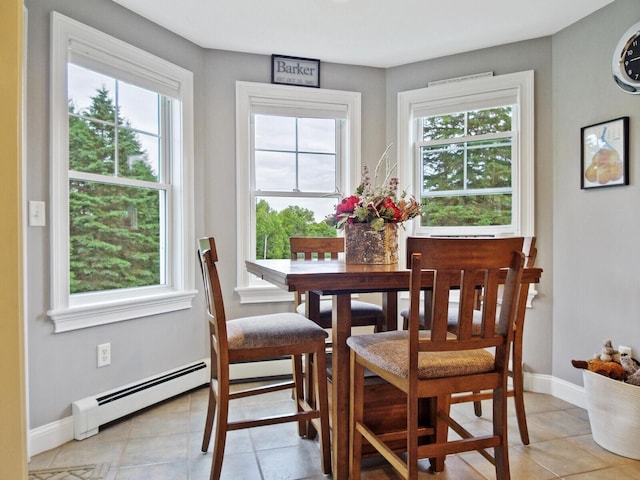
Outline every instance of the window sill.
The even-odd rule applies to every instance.
[[[240,287],[236,288],[236,291],[240,297],[240,303],[243,304],[266,303],[287,302],[293,302],[294,297],[292,292],[287,292],[275,286],[267,285],[269,286],[249,287]]]
[[[165,293],[142,298],[138,298],[93,304],[63,309],[52,310],[46,313],[54,323],[54,333],[60,333],[138,318],[191,308],[197,290]]]

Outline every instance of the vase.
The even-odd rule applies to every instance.
[[[347,264],[396,264],[398,261],[398,241],[397,224],[393,223],[385,223],[381,230],[375,230],[367,223],[345,224],[345,259]]]

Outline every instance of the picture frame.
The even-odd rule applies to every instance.
[[[273,54],[271,61],[271,80],[273,84],[280,84],[320,88],[320,60],[300,57],[296,57]]]
[[[587,126],[581,128],[581,189],[587,189],[629,185],[629,116],[618,118]]]

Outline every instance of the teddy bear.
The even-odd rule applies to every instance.
[[[603,361],[598,358],[595,358],[587,361],[581,360],[571,360],[572,364],[575,368],[586,369],[598,374],[617,380],[624,381],[628,375],[624,367],[619,363],[612,361]]]
[[[614,361],[612,362],[620,363],[621,355],[618,351],[613,348],[611,340],[603,340],[603,346],[600,353],[594,357],[604,362],[609,362]]]
[[[627,373],[626,382],[636,386],[640,386],[640,362],[633,358],[627,355],[622,355],[620,362],[623,367]]]

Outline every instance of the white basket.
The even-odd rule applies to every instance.
[[[606,377],[587,370],[583,370],[583,378],[587,402],[588,413],[593,437],[596,443],[607,450],[619,455],[635,459],[640,459],[640,451],[638,444],[640,437],[640,387]]]

